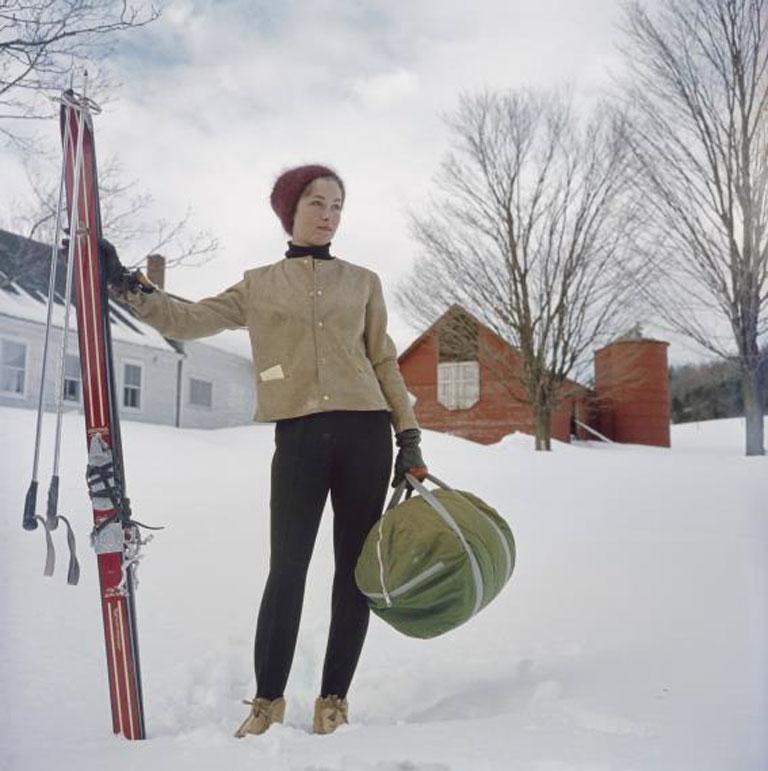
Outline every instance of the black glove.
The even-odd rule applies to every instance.
[[[100,237],[98,244],[100,258],[104,265],[106,281],[109,287],[120,295],[124,295],[128,292],[134,293],[138,291],[149,292],[153,291],[153,287],[146,281],[139,270],[130,271],[121,264],[116,249],[113,244],[106,239]]]
[[[113,244],[103,237],[98,240],[99,255],[105,267],[105,274],[108,286],[117,288],[121,283],[126,273],[130,272],[121,264],[116,249]]]
[[[396,444],[399,449],[396,457],[394,475],[391,487],[397,487],[405,478],[405,474],[409,473],[420,480],[424,479],[427,473],[427,468],[425,464],[419,447],[421,434],[419,428],[410,428],[396,434]]]

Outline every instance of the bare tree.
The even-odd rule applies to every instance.
[[[0,0],[0,135],[13,144],[25,145],[24,132],[15,127],[21,122],[50,117],[53,110],[46,97],[60,92],[67,84],[67,76],[73,67],[92,66],[111,51],[119,33],[151,23],[160,16],[159,8],[147,3],[130,3],[125,0]],[[99,86],[99,78],[95,78],[95,86]]]
[[[52,241],[57,203],[57,191],[38,170],[39,161],[56,158],[51,167],[59,165],[58,154],[52,155],[45,143],[30,141],[24,130],[17,127],[25,122],[51,118],[59,109],[46,97],[60,94],[72,69],[87,65],[90,73],[90,93],[95,95],[109,85],[107,79],[97,71],[98,63],[112,51],[120,33],[147,25],[160,17],[159,3],[135,2],[124,0],[0,0],[0,135],[15,146],[26,169],[31,192],[31,202],[20,205],[7,226],[26,238],[45,243]],[[99,181],[102,227],[105,234],[120,245],[141,246],[143,255],[161,252],[166,256],[168,268],[180,264],[201,264],[214,258],[219,242],[209,231],[194,229],[190,208],[179,220],[150,222],[147,213],[152,199],[148,192],[137,192],[137,180],[126,181],[117,158],[111,158],[100,168]],[[39,250],[20,243],[17,254],[6,255],[5,263],[9,272],[0,277],[0,289],[25,272],[47,269],[30,263],[38,258]],[[131,261],[130,267],[140,266],[146,258],[142,256]]]
[[[746,421],[746,455],[764,454],[763,408],[759,392],[760,343],[768,331],[768,0],[664,0],[653,15],[637,2],[626,2],[624,27],[629,75],[622,87],[634,129],[628,138],[637,167],[634,177],[647,224],[635,246],[652,267],[656,281],[649,285],[649,301],[670,326],[715,354],[738,363]]]
[[[197,266],[214,259],[218,248],[218,239],[208,230],[194,228],[191,206],[180,219],[151,221],[147,213],[153,198],[147,191],[139,192],[137,180],[126,181],[121,164],[115,156],[99,168],[99,188],[102,232],[125,250],[127,267],[142,267],[148,254],[160,253],[165,256],[167,269],[181,264]],[[54,238],[55,220],[58,201],[57,191],[41,175],[32,157],[26,157],[26,169],[30,188],[33,194],[31,202],[17,207],[15,215],[8,224],[10,229],[30,240],[50,244]],[[21,275],[47,269],[47,265],[38,266],[39,254],[36,248],[27,248],[21,241],[17,252],[6,256],[7,271],[0,275],[0,288],[9,284]],[[132,260],[129,255],[138,249],[142,250]]]
[[[484,322],[501,339],[516,347],[519,357],[498,357],[493,366],[506,368],[511,395],[517,380],[534,412],[536,449],[550,449],[550,421],[567,379],[599,340],[629,324],[634,286],[641,277],[622,247],[635,220],[623,197],[627,159],[623,122],[599,106],[588,120],[577,119],[569,93],[543,95],[528,90],[463,96],[455,113],[446,118],[452,139],[452,151],[447,155],[436,178],[438,193],[424,215],[412,215],[412,233],[423,249],[410,277],[399,288],[398,299],[408,317],[417,324],[430,324],[452,304],[458,304]]]

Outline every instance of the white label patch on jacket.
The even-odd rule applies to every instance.
[[[281,366],[282,365],[278,364],[264,370],[260,373],[260,377],[261,381],[265,381],[274,380],[284,379],[284,374]]]

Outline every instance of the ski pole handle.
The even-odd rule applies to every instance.
[[[33,480],[30,484],[26,497],[23,519],[23,529],[30,531],[34,530],[39,526],[35,514],[37,490],[38,485],[37,480]]]
[[[59,475],[54,475],[51,480],[48,492],[46,517],[48,526],[50,530],[55,530],[58,525],[57,506],[58,508]]]

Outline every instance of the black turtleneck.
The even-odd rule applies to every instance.
[[[329,252],[330,242],[321,246],[298,246],[289,241],[288,244],[289,247],[285,254],[285,258],[302,257],[311,256],[316,258],[329,260],[334,258]]]

